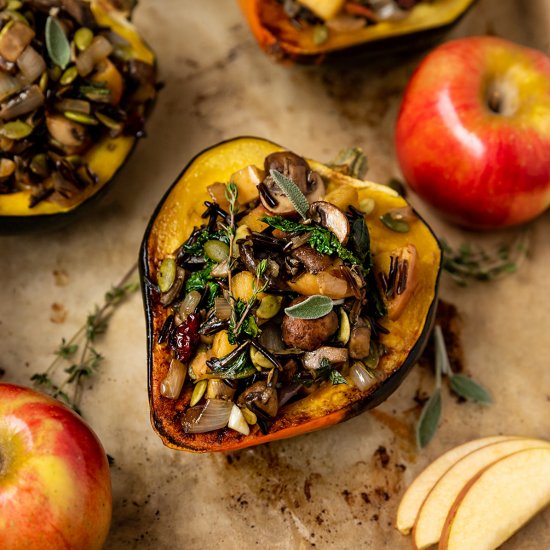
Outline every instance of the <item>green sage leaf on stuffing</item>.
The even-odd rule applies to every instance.
[[[288,198],[296,210],[303,219],[307,219],[307,215],[309,208],[309,203],[307,199],[294,182],[279,171],[273,169],[270,170],[270,174],[274,181]]]
[[[69,63],[70,59],[70,44],[60,23],[55,17],[49,16],[46,21],[45,32],[46,46],[50,59],[57,65],[63,69],[65,69]]]
[[[290,317],[302,319],[317,319],[323,317],[331,312],[333,308],[333,301],[329,297],[321,295],[313,295],[296,305],[285,308],[285,313]]]

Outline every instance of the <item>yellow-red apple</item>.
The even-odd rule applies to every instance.
[[[82,419],[58,401],[27,388],[9,384],[0,384],[0,545],[3,550],[52,550],[65,549],[100,550],[105,542],[110,526],[112,506],[110,474],[107,458],[99,440]]]
[[[411,78],[404,95],[396,127],[396,147],[398,159],[405,178],[413,190],[443,213],[450,220],[472,228],[491,229],[523,223],[541,214],[550,205],[550,58],[540,52],[494,37],[470,37],[449,42],[435,49],[423,60]]]

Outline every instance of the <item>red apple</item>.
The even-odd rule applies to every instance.
[[[450,220],[472,228],[498,228],[526,222],[542,213],[550,205],[550,58],[541,53],[498,38],[488,37],[471,37],[450,42],[438,47],[425,58],[412,77],[406,89],[396,127],[396,141],[397,155],[405,178],[414,191],[444,213]]]
[[[30,389],[8,384],[0,384],[0,547],[4,550],[53,550],[66,549],[93,550],[102,548],[109,530],[112,508],[110,474],[107,458],[99,440],[83,420],[60,402]]]

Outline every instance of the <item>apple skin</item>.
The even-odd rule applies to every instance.
[[[102,548],[109,531],[112,509],[111,483],[108,460],[98,438],[81,418],[58,401],[27,388],[9,384],[0,384],[0,542],[3,550],[56,550],[63,549],[98,550]]]
[[[539,52],[495,37],[470,37],[449,42],[433,50],[419,65],[407,86],[398,117],[395,138],[397,156],[406,181],[415,192],[442,212],[448,220],[470,228],[494,229],[523,223],[541,214],[550,204],[550,58]],[[489,107],[491,100],[499,112]]]

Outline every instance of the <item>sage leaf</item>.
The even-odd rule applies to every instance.
[[[416,434],[417,443],[420,448],[426,447],[433,437],[437,429],[440,420],[442,409],[441,392],[439,388],[437,388],[430,398],[425,404],[422,411],[417,425]]]
[[[65,69],[69,63],[70,59],[70,45],[68,40],[60,23],[55,17],[49,16],[47,19],[45,27],[45,36],[46,46],[50,59],[57,65],[63,69]]]
[[[317,319],[326,315],[332,311],[333,307],[333,302],[331,298],[321,295],[313,295],[298,304],[285,308],[285,313],[290,317],[302,319]]]
[[[488,391],[483,387],[472,379],[460,374],[456,374],[451,377],[450,382],[451,389],[457,394],[465,399],[484,404],[488,404],[492,403],[492,399]]]
[[[309,208],[309,204],[308,200],[293,181],[277,170],[271,169],[270,174],[274,181],[288,198],[296,210],[304,220],[307,219],[307,216]]]

